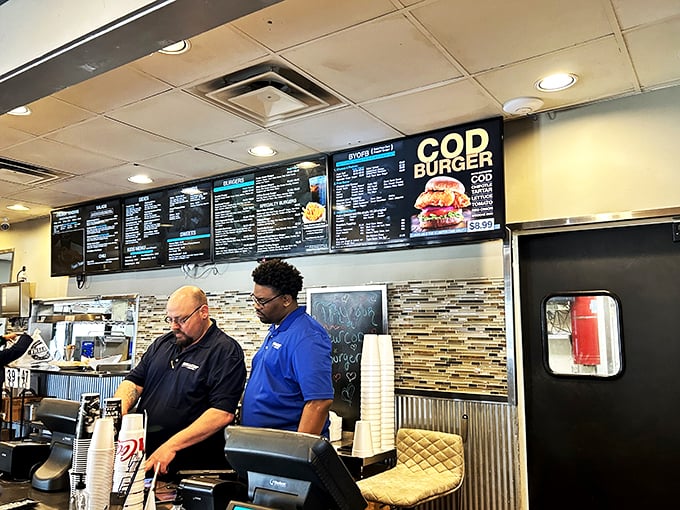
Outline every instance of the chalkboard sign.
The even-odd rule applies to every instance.
[[[363,338],[365,334],[387,334],[387,289],[385,285],[325,288],[313,288],[307,290],[307,312],[324,326],[331,338],[332,343],[334,398],[332,410],[343,418],[343,430],[354,430],[354,423],[360,418],[361,372],[361,354],[363,346]]]

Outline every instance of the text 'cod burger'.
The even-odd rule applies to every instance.
[[[438,176],[430,179],[425,186],[425,191],[418,196],[414,206],[422,211],[418,214],[421,229],[434,229],[451,228],[465,221],[462,209],[470,206],[470,199],[465,193],[465,187],[461,182],[454,178],[446,176]]]

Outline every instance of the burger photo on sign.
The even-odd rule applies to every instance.
[[[464,222],[463,208],[469,207],[471,203],[469,198],[465,193],[465,187],[461,182],[454,178],[446,176],[436,176],[427,181],[425,189],[417,198],[414,207],[421,210],[417,217],[420,229],[427,230],[453,228]]]

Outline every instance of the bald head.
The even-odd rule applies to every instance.
[[[188,286],[188,285],[179,288],[171,294],[168,300],[168,308],[179,303],[185,303],[189,305],[193,305],[194,308],[200,305],[208,305],[207,297],[204,291],[198,287],[194,286]]]

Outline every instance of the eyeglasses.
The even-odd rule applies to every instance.
[[[254,304],[259,305],[257,306],[263,307],[268,303],[279,297],[280,297],[284,294],[279,294],[270,298],[266,299],[262,299],[258,298],[251,293],[250,298]]]
[[[203,305],[204,304],[201,304],[192,312],[188,315],[182,318],[175,318],[167,316],[164,319],[165,322],[169,324],[174,323],[180,326],[184,325]]]

